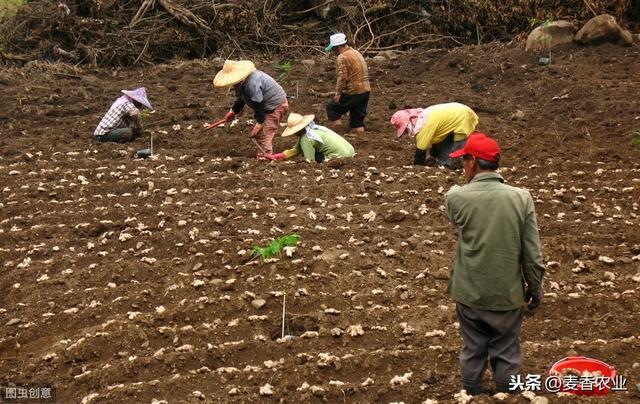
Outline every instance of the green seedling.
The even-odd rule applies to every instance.
[[[274,67],[276,71],[280,72],[279,79],[281,81],[288,75],[293,66],[291,61],[287,61],[281,64],[275,64]]]
[[[277,256],[281,258],[285,247],[296,246],[299,242],[301,238],[298,234],[290,234],[274,240],[269,244],[265,247],[255,246],[252,251],[257,255],[259,255],[263,260],[266,259],[272,258]]]
[[[547,47],[548,53],[549,65],[551,62],[551,46],[553,38],[552,34],[548,32],[547,28],[554,20],[550,17],[542,20],[534,17],[530,19],[530,23],[532,27],[536,26],[540,26],[543,32],[543,35],[539,37],[537,41],[540,42],[545,43]]]
[[[640,129],[636,131],[635,131],[632,136],[633,136],[632,145],[635,146],[640,146]]]
[[[252,250],[256,256],[260,257],[264,260],[271,258],[278,257],[284,272],[286,270],[286,266],[283,254],[286,247],[294,247],[300,242],[301,238],[298,234],[289,234],[274,240],[266,246],[263,247],[259,246],[255,246]],[[281,338],[285,337],[286,301],[287,289],[287,277],[285,272],[282,292],[283,296],[282,323],[282,332]]]
[[[150,114],[148,110],[146,109],[142,109],[140,112],[140,116],[143,121],[146,121],[150,116]]]

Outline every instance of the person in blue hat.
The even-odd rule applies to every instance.
[[[141,135],[143,130],[140,110],[144,108],[151,110],[153,109],[148,99],[145,87],[140,87],[133,90],[120,90],[123,94],[113,103],[96,128],[94,132],[95,139],[101,142],[113,142],[122,143],[132,141]]]

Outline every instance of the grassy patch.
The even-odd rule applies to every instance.
[[[13,16],[17,11],[18,8],[23,5],[28,1],[24,0],[0,0],[0,19]]]

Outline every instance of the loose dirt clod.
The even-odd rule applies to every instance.
[[[266,303],[267,302],[263,299],[255,299],[251,301],[251,305],[256,309],[261,309]]]

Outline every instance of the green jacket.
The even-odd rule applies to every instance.
[[[316,140],[312,140],[307,136],[303,134],[293,149],[285,151],[285,155],[289,158],[294,156],[302,152],[306,160],[315,161],[315,151],[322,153],[325,157],[325,161],[337,158],[351,157],[355,154],[353,146],[341,136],[327,128],[326,130],[318,128],[314,130],[315,134],[323,140],[323,143]]]
[[[507,311],[521,307],[524,303],[524,288],[525,282],[534,294],[540,293],[545,270],[542,261],[538,230],[533,200],[529,192],[505,184],[502,176],[494,172],[477,174],[468,185],[452,188],[446,195],[445,204],[446,212],[451,222],[459,228],[459,240],[448,292],[455,301],[474,308],[495,311]]]

